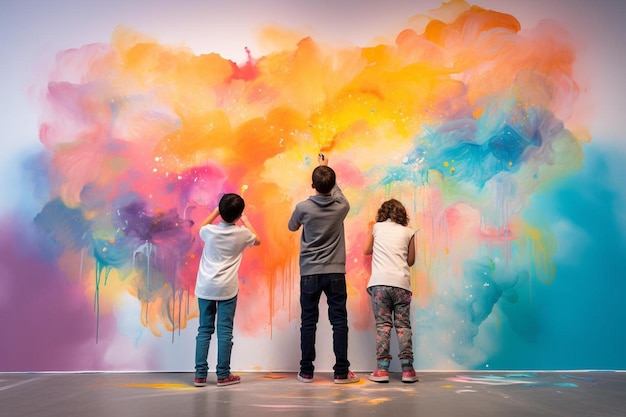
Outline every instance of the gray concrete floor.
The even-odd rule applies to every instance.
[[[384,384],[367,381],[367,373],[356,373],[362,378],[357,384],[333,385],[331,373],[316,373],[314,382],[307,384],[297,381],[294,373],[237,373],[243,379],[241,384],[217,388],[214,374],[209,376],[209,387],[192,387],[193,373],[58,373],[0,373],[0,417],[40,416],[79,417],[201,416],[224,417],[303,416],[437,416],[523,417],[532,416],[626,416],[626,372],[433,372],[419,373],[421,381],[414,384],[402,384],[399,374],[393,374],[390,383]]]

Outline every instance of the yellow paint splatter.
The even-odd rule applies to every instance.
[[[391,401],[391,399],[387,397],[382,397],[384,398],[377,398],[371,399],[367,402],[369,406],[370,405],[377,405]]]

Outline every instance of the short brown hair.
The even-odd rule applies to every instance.
[[[336,183],[336,175],[333,169],[325,165],[320,165],[315,168],[312,174],[312,184],[316,191],[322,194],[327,194],[331,192]]]

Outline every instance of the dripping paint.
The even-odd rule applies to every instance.
[[[290,43],[271,38],[277,34],[268,30],[266,41],[285,46],[263,55],[248,47],[244,62],[235,62],[217,53],[196,53],[188,47],[168,45],[129,27],[117,26],[108,41],[59,51],[38,98],[40,152],[24,164],[46,190],[46,197],[23,235],[14,231],[4,238],[6,271],[39,283],[20,282],[23,291],[36,286],[35,302],[46,303],[45,288],[64,307],[50,315],[66,320],[53,328],[58,340],[78,329],[80,349],[102,358],[84,365],[98,369],[134,368],[130,363],[106,357],[113,339],[122,334],[139,356],[147,339],[167,340],[181,356],[173,367],[187,369],[191,352],[180,340],[193,338],[197,323],[197,308],[193,293],[201,246],[197,227],[225,192],[239,192],[247,201],[246,212],[265,242],[244,254],[236,327],[243,340],[282,340],[288,335],[297,347],[298,236],[287,232],[286,224],[294,204],[310,195],[310,173],[319,151],[328,155],[352,208],[346,223],[350,327],[360,342],[373,332],[367,292],[368,259],[362,255],[366,226],[383,200],[393,197],[405,202],[417,233],[418,259],[413,269],[415,337],[420,366],[437,369],[514,368],[543,363],[521,360],[525,347],[542,334],[542,315],[551,311],[544,289],[562,285],[558,267],[561,224],[550,223],[550,209],[573,196],[561,197],[580,173],[591,138],[572,115],[583,93],[575,76],[578,43],[555,21],[524,28],[515,16],[454,0],[398,29],[392,41],[365,46],[328,44],[305,35]],[[361,367],[370,367],[371,345],[353,346]],[[40,369],[81,367],[60,354],[56,362],[41,362]],[[141,363],[147,368],[168,368],[156,358]],[[261,369],[283,366],[261,358],[256,360]],[[8,217],[2,222],[12,231]]]

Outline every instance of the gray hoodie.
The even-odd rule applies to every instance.
[[[336,184],[329,195],[317,194],[297,204],[288,223],[289,230],[295,231],[302,227],[300,254],[300,275],[306,275],[337,273],[345,273],[346,254],[345,245],[344,221],[350,209],[349,202]]]

